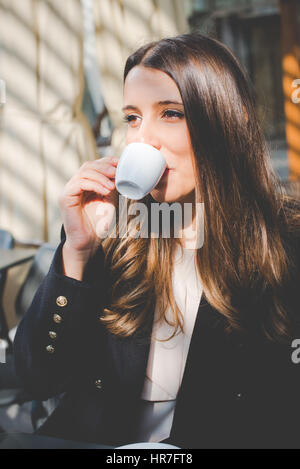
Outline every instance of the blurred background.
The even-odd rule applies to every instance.
[[[54,247],[60,240],[61,219],[58,207],[58,196],[65,184],[85,161],[111,154],[120,155],[124,145],[125,125],[122,120],[122,76],[127,56],[138,47],[151,40],[192,31],[199,31],[217,38],[231,49],[245,68],[255,89],[257,100],[257,112],[271,151],[273,164],[287,191],[300,195],[300,0],[37,0],[0,0],[0,78],[6,84],[6,100],[0,107],[0,229],[12,236],[10,245],[2,246],[19,253],[21,261],[0,266],[0,296],[2,323],[0,334],[2,346],[7,348],[8,332],[13,336],[14,328],[20,318],[18,296],[36,259],[35,255],[45,242]],[[7,429],[31,429],[27,407],[14,400],[0,401],[0,427]],[[5,365],[0,363],[0,390],[7,387],[2,376]],[[31,289],[29,300],[35,292]]]

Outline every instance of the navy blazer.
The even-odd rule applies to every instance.
[[[14,351],[16,372],[24,386],[37,399],[45,400],[53,396],[61,395],[60,403],[37,433],[74,440],[103,443],[115,446],[137,441],[135,427],[147,364],[152,326],[152,321],[146,333],[148,340],[142,341],[136,337],[120,338],[108,332],[99,319],[108,285],[108,277],[103,268],[104,254],[101,246],[86,268],[83,282],[63,275],[62,269],[61,250],[65,240],[65,234],[62,226],[61,240],[48,273],[39,288],[28,311],[18,327],[14,342]],[[203,295],[199,306],[181,386],[178,393],[170,437],[165,441],[183,448],[300,448],[300,364],[292,363],[292,346],[272,343],[254,329],[247,334],[226,334],[224,317],[211,307]],[[289,239],[288,248],[295,261],[293,280],[286,289],[291,315],[299,315],[300,260],[299,238]],[[260,298],[254,298],[249,307],[255,318],[266,312]],[[66,297],[67,303],[56,301],[59,296]],[[300,338],[300,330],[295,329],[295,338]]]

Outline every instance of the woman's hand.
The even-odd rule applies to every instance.
[[[107,232],[113,220],[117,204],[118,193],[115,187],[115,177],[116,169],[119,159],[114,157],[104,157],[97,160],[85,162],[78,171],[68,182],[65,186],[62,193],[59,198],[59,205],[66,235],[66,240],[63,248],[65,253],[73,254],[78,259],[86,261],[94,253],[101,242],[101,235]]]

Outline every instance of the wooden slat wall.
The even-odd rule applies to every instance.
[[[300,180],[300,103],[293,102],[292,95],[295,90],[293,86],[293,81],[300,78],[300,43],[298,17],[298,0],[279,0],[281,15],[281,30],[282,52],[283,87],[284,97],[284,104],[286,120],[286,137],[288,146],[289,178],[292,181]]]

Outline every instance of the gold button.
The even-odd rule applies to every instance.
[[[52,345],[48,345],[46,348],[47,352],[52,354],[52,352],[53,354],[55,350],[53,346]]]
[[[57,336],[56,332],[52,331],[49,331],[49,334],[50,338],[54,340],[54,338],[55,340]]]
[[[57,305],[61,307],[63,307],[67,305],[67,301],[66,297],[62,296],[58,296],[60,297],[57,297],[56,302]]]
[[[54,314],[53,317],[54,322],[59,323],[61,323],[62,319],[62,317],[60,315],[56,314]]]
[[[95,382],[95,386],[99,389],[103,388],[102,387],[102,383],[101,379],[97,379]]]

